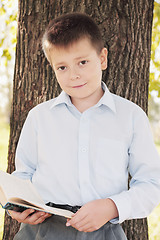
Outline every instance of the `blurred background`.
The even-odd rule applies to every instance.
[[[17,20],[18,0],[0,0],[0,169],[5,171],[7,167],[7,156],[9,136],[9,130],[10,112],[12,100],[12,90],[14,70],[15,56],[16,40],[17,24]],[[154,16],[153,20],[152,41],[151,61],[150,68],[150,77],[149,100],[149,107],[148,114],[156,146],[160,155],[160,0],[155,0],[154,5]],[[149,240],[160,240],[160,204],[152,213],[148,218],[149,232]],[[0,207],[0,240],[2,239],[3,227],[4,210]]]

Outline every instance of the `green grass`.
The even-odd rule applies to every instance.
[[[0,169],[5,170],[6,170],[7,166],[7,160],[8,148],[9,132],[9,125],[6,123],[0,122]]]
[[[156,146],[159,154],[160,156],[160,143],[157,143]]]
[[[7,159],[8,149],[9,133],[9,125],[7,123],[1,122],[0,123],[0,169],[6,171],[7,167]],[[0,239],[2,239],[3,230],[4,216],[5,211],[0,207]]]
[[[152,212],[149,216],[148,219],[149,236],[149,239],[152,240],[159,240],[160,238],[160,203]],[[156,144],[157,149],[159,153],[160,156],[160,144]]]
[[[9,131],[9,125],[5,123],[1,122],[0,123],[0,169],[5,171],[7,168],[7,157],[8,149]],[[160,238],[160,204],[159,206],[155,208],[148,218],[149,234],[149,240],[159,240]],[[0,206],[0,240],[2,239],[3,229],[4,215],[4,211]],[[160,144],[156,144],[159,153],[160,155]]]
[[[148,222],[149,234],[149,239],[152,240],[159,240],[160,238],[160,213],[159,215],[160,211],[160,203],[152,212],[148,218]]]

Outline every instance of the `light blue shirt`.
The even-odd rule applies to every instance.
[[[103,82],[104,95],[97,104],[84,112],[80,113],[71,102],[70,97],[63,91],[58,97],[38,105],[30,111],[23,127],[17,148],[16,155],[16,170],[14,174],[22,178],[29,178],[33,183],[45,202],[52,202],[61,204],[82,205],[93,200],[103,198],[109,198],[113,200],[118,208],[119,218],[112,221],[115,223],[120,223],[127,219],[132,219],[146,217],[160,201],[160,160],[153,141],[147,116],[140,107],[133,103],[116,95],[110,93],[105,84]],[[128,171],[132,177],[128,191]]]

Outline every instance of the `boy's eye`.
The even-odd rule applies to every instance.
[[[58,70],[62,71],[66,69],[66,67],[64,66],[60,66],[62,67],[58,67]]]
[[[86,60],[84,60],[80,62],[80,65],[84,65],[89,61]]]

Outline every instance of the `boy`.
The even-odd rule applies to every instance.
[[[142,218],[147,216],[160,201],[160,161],[154,145],[146,115],[136,104],[110,93],[105,84],[101,81],[102,73],[107,67],[107,50],[104,46],[99,29],[92,19],[84,14],[76,13],[65,15],[51,21],[43,37],[43,47],[45,54],[55,73],[57,80],[63,91],[58,97],[37,106],[30,111],[23,128],[17,148],[16,157],[16,170],[14,174],[21,178],[30,179],[46,203],[50,202],[58,204],[68,204],[72,206],[81,206],[71,219],[66,222],[65,218],[38,212],[29,209],[21,213],[10,211],[12,217],[23,223],[20,230],[14,239],[52,239],[61,240],[84,239],[91,240],[114,239],[122,240],[127,238],[119,224],[127,219]],[[132,177],[128,191],[128,171]]]

